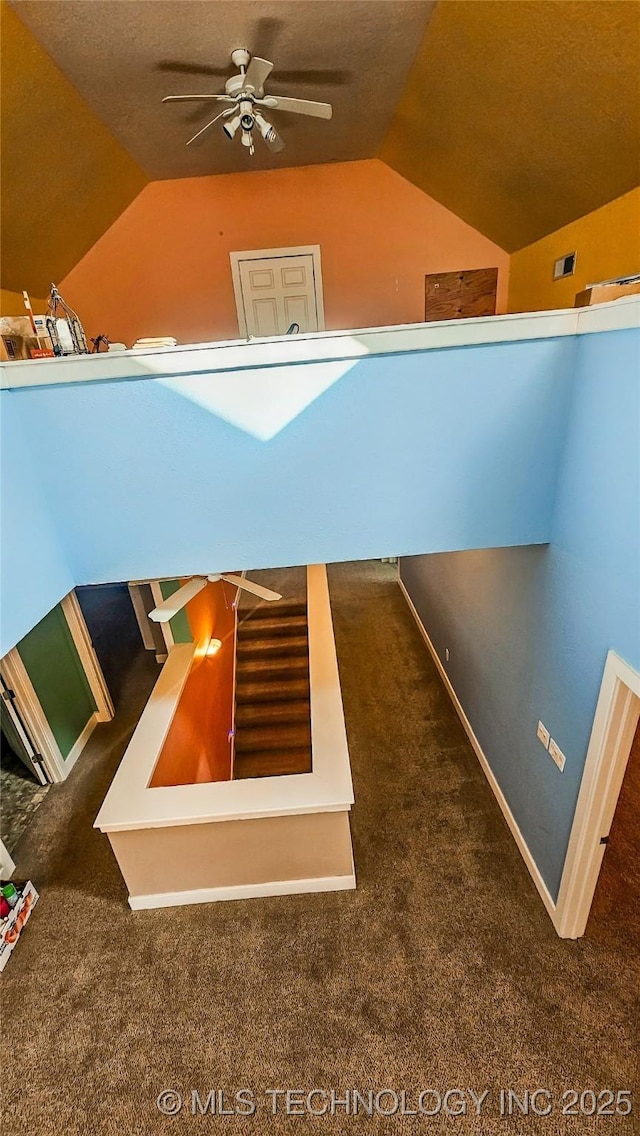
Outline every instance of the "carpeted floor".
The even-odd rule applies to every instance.
[[[46,796],[49,786],[40,784],[27,769],[6,743],[3,734],[0,767],[0,834],[3,842],[10,853],[14,850],[21,836],[32,822],[34,814]]]
[[[547,1133],[631,1132],[632,1119],[561,1116],[564,1089],[629,1090],[635,1073],[633,1000],[638,988],[638,962],[619,948],[557,939],[395,581],[395,568],[369,562],[331,567],[330,584],[356,795],[352,822],[358,889],[354,892],[285,897],[132,914],[106,839],[90,827],[154,677],[149,667],[131,675],[114,722],[99,728],[66,785],[52,788],[16,851],[19,874],[32,876],[43,896],[3,977],[6,1129],[15,1136],[121,1136],[191,1132]],[[478,1119],[471,1098],[468,1115],[347,1117],[339,1104],[335,1116],[269,1115],[267,1088],[405,1091],[409,1109],[422,1089],[490,1089]],[[191,1088],[204,1100],[211,1089],[225,1089],[225,1109],[239,1088],[254,1090],[258,1108],[253,1118],[191,1114]],[[555,1095],[552,1116],[500,1117],[500,1089],[550,1089]],[[186,1103],[175,1118],[160,1115],[155,1100],[165,1087],[180,1091]],[[395,1107],[389,1094],[379,1101],[382,1110]]]

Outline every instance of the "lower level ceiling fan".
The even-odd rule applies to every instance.
[[[149,618],[154,621],[160,623],[168,622],[173,617],[210,582],[214,583],[223,580],[262,599],[270,602],[282,599],[282,595],[245,578],[236,575],[219,573],[205,576],[194,576],[184,585],[149,613]]]

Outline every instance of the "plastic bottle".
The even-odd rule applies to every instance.
[[[11,908],[15,907],[18,901],[19,897],[18,893],[13,883],[8,883],[2,887],[1,892],[2,895]]]

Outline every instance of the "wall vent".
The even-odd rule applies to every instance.
[[[554,262],[553,277],[554,280],[561,279],[575,274],[576,256],[575,251],[561,257]]]

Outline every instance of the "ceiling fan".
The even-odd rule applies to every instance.
[[[225,581],[262,599],[270,602],[279,600],[283,597],[278,593],[237,575],[219,573],[205,576],[194,576],[184,585],[149,613],[149,618],[155,622],[164,623],[169,621],[174,616],[210,582]]]
[[[284,148],[285,143],[274,127],[264,116],[260,107],[326,119],[332,118],[332,104],[282,96],[264,94],[264,84],[273,68],[273,64],[267,60],[251,55],[246,48],[238,48],[231,52],[232,62],[240,71],[228,79],[225,85],[226,94],[197,94],[169,95],[162,99],[163,103],[178,102],[212,101],[230,104],[187,141],[187,146],[203,137],[218,120],[225,119],[222,128],[227,137],[232,140],[240,128],[242,144],[248,149],[250,154],[254,153],[254,132],[256,128],[270,151],[275,154]]]

